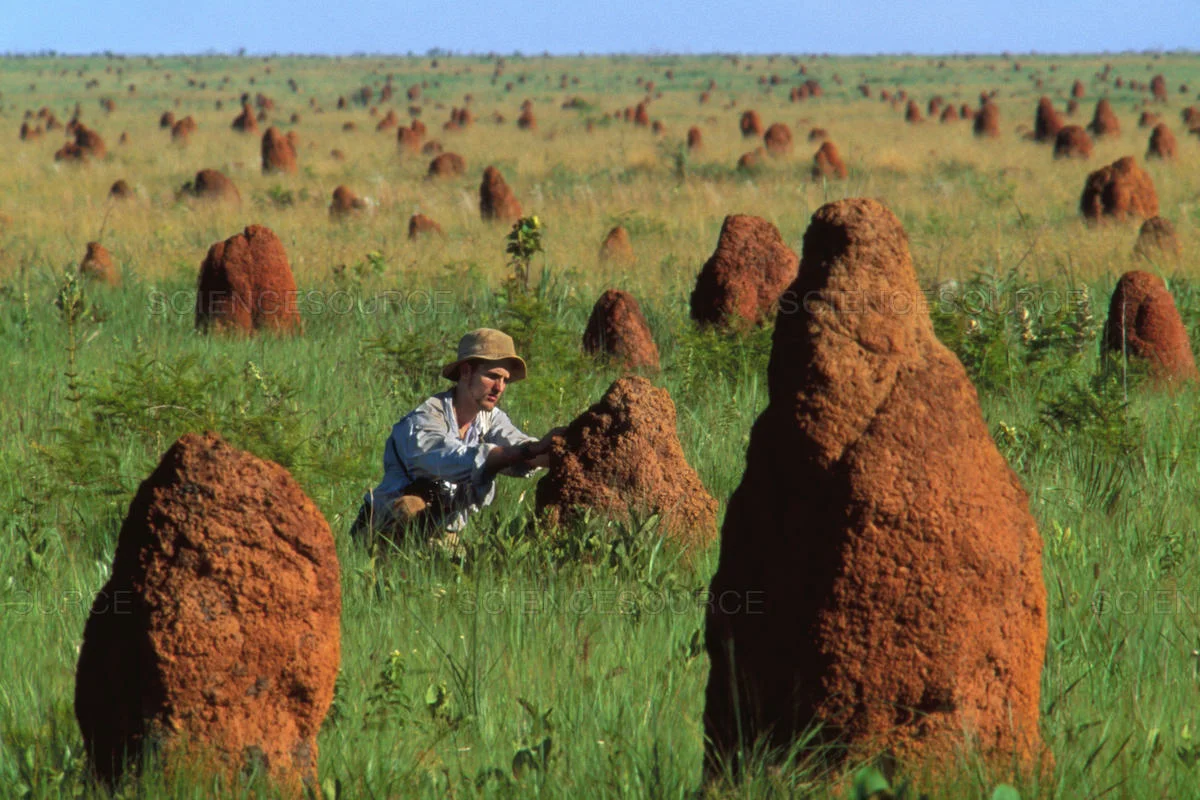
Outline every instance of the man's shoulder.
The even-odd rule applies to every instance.
[[[446,421],[445,400],[452,396],[452,390],[435,394],[429,397],[403,418],[399,424],[403,424],[407,422],[414,422],[433,420]]]

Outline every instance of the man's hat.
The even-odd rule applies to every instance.
[[[501,361],[508,362],[508,368],[511,375],[509,382],[515,382],[526,378],[526,365],[523,359],[516,354],[512,338],[498,329],[480,328],[469,332],[463,336],[458,345],[456,360],[445,365],[442,370],[443,377],[457,382],[461,365],[469,361]]]

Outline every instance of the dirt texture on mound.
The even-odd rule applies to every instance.
[[[1040,142],[1053,142],[1065,124],[1048,97],[1043,96],[1039,100],[1035,115],[1033,138]]]
[[[120,274],[117,269],[108,250],[99,242],[92,241],[87,243],[85,255],[78,267],[79,273],[89,279],[102,283],[115,286],[120,284]]]
[[[196,328],[247,333],[263,330],[283,332],[299,332],[301,321],[297,308],[297,289],[283,244],[271,230],[263,226],[251,225],[244,232],[212,245],[200,269],[195,311]]]
[[[1120,134],[1120,123],[1107,98],[1102,98],[1097,103],[1092,120],[1088,127],[1089,132],[1098,137],[1105,136],[1116,136]]]
[[[276,127],[272,126],[267,129],[262,138],[261,147],[262,170],[263,174],[278,173],[295,173],[297,169],[297,161],[295,148],[290,136],[284,136]]]
[[[461,155],[451,152],[442,152],[431,160],[428,170],[427,177],[432,179],[441,178],[450,178],[464,175],[466,168],[465,161]],[[427,144],[435,144],[434,141]]]
[[[397,138],[398,144],[402,151],[409,152],[415,152],[419,150],[422,142],[422,135],[408,127],[399,127],[397,130]]]
[[[979,110],[973,122],[973,131],[975,136],[985,138],[997,138],[1000,134],[1000,114],[998,106],[990,101],[983,104]]]
[[[367,209],[366,201],[344,185],[339,185],[334,190],[329,212],[332,217],[343,217]]]
[[[484,171],[480,187],[480,211],[482,220],[511,223],[520,218],[522,213],[521,205],[499,171],[493,166],[488,166]]]
[[[201,169],[196,175],[193,181],[184,184],[180,191],[184,195],[202,200],[217,201],[241,202],[240,194],[235,184],[226,176],[217,170],[211,169]]]
[[[1041,672],[1047,637],[1046,595],[1042,570],[1042,543],[1021,484],[993,443],[966,370],[935,335],[902,226],[880,202],[855,197],[819,208],[804,238],[803,261],[791,292],[805,301],[777,321],[768,371],[769,403],[752,428],[744,476],[729,502],[722,532],[719,564],[710,586],[705,639],[711,664],[704,716],[708,774],[736,761],[740,743],[758,741],[785,751],[814,724],[822,727],[812,747],[833,744],[832,757],[855,760],[882,752],[936,769],[964,746],[968,735],[983,755],[1004,765],[1036,766],[1044,756],[1038,726]]]
[[[1170,220],[1160,216],[1156,216],[1145,220],[1140,228],[1134,251],[1134,255],[1156,262],[1166,258],[1179,258],[1182,254],[1182,249],[1174,227]]]
[[[1135,157],[1127,156],[1088,175],[1080,202],[1081,212],[1086,219],[1093,222],[1106,219],[1123,220],[1129,217],[1144,219],[1156,216],[1159,209],[1158,198],[1151,178],[1137,163]]]
[[[76,123],[73,133],[74,141],[66,144],[56,152],[54,157],[56,161],[64,161],[83,162],[91,158],[103,158],[107,153],[107,148],[100,134],[80,123]]]
[[[604,262],[609,262],[626,265],[631,264],[636,260],[628,232],[623,226],[617,225],[608,232],[601,244],[599,251],[599,261]]]
[[[1081,126],[1075,125],[1067,125],[1061,129],[1055,139],[1054,152],[1054,159],[1069,158],[1076,158],[1085,159],[1090,158],[1093,147],[1092,140]]]
[[[764,144],[768,153],[775,157],[783,157],[788,155],[792,152],[793,139],[791,130],[785,123],[773,123],[764,134]]]
[[[785,245],[776,227],[768,221],[749,215],[729,215],[724,220],[715,251],[702,268],[690,298],[690,317],[702,325],[735,326],[764,323],[772,316],[783,292],[795,278],[799,260],[793,251]]]
[[[196,121],[190,114],[177,121],[172,127],[171,132],[172,140],[178,144],[186,144],[190,137],[198,128]]]
[[[1195,381],[1198,376],[1187,330],[1178,312],[1173,298],[1160,276],[1144,271],[1129,271],[1121,277],[1112,295],[1103,338],[1105,351],[1122,357],[1143,360],[1148,364],[1151,377],[1158,382]]]
[[[753,110],[746,110],[741,116],[739,122],[739,128],[741,133],[744,138],[754,138],[761,137],[764,132],[761,120],[757,112]]]
[[[603,293],[594,306],[583,336],[582,347],[585,352],[595,355],[604,355],[630,369],[643,369],[657,371],[659,367],[659,353],[648,324],[636,299],[627,292],[611,289]]]
[[[715,539],[717,505],[684,457],[676,429],[676,410],[669,393],[640,376],[625,376],[612,384],[601,400],[569,425],[565,435],[551,450],[549,473],[538,482],[536,490],[536,512],[551,525],[570,525],[585,508],[627,523],[631,515],[644,519],[658,513],[660,529],[681,544],[699,548]]]
[[[1158,123],[1153,129],[1148,144],[1146,155],[1147,160],[1154,158],[1169,160],[1175,159],[1178,154],[1178,146],[1177,141],[1170,129],[1165,123]]]
[[[811,173],[814,180],[845,179],[849,173],[836,145],[831,141],[825,141],[813,156],[813,165]]]
[[[232,129],[239,132],[256,135],[259,131],[258,121],[254,111],[248,103],[243,103],[241,112],[234,119],[231,125]]]
[[[317,734],[332,701],[340,658],[341,578],[333,537],[320,511],[283,467],[231,447],[215,434],[187,434],[174,443],[136,493],[120,532],[110,578],[95,598],[84,632],[76,674],[75,711],[93,769],[111,785],[145,749],[156,748],[167,763],[199,761],[233,779],[245,768],[263,768],[287,793],[298,795],[302,785],[316,787]]]
[[[442,236],[444,233],[440,225],[430,217],[420,214],[415,214],[410,217],[408,228],[408,240],[415,240],[427,235],[435,235]]]

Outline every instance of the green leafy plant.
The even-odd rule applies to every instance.
[[[406,662],[399,650],[393,650],[386,658],[366,699],[366,723],[373,725],[382,725],[386,720],[403,725],[406,717],[412,710],[412,703],[405,686],[406,670]]]
[[[525,293],[529,293],[531,263],[533,256],[543,251],[541,232],[543,227],[537,215],[517,219],[506,238],[506,252],[509,257],[508,265],[513,271],[509,278],[511,283]]]
[[[67,270],[58,288],[55,303],[67,328],[67,364],[64,374],[67,380],[68,399],[77,406],[81,399],[79,390],[77,364],[77,353],[79,345],[79,328],[81,321],[88,310],[88,303],[78,273],[72,270]]]

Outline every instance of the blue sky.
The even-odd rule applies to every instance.
[[[443,0],[297,0],[266,2],[226,0],[0,0],[0,52],[88,53],[109,50],[122,53],[229,53],[243,47],[250,53],[424,53],[434,47],[462,53],[645,53],[768,52],[800,53],[1093,52],[1200,47],[1200,0],[1089,0],[1014,0],[980,3],[958,0],[772,0],[768,2],[596,0],[592,2],[529,0]]]

